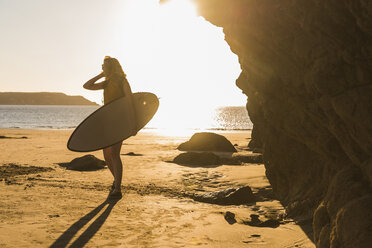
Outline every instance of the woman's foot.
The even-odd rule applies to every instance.
[[[113,192],[112,190],[108,196],[108,200],[120,200],[122,198],[122,194],[121,191],[119,191],[113,190]]]
[[[110,194],[114,191],[115,187],[115,181],[114,181],[109,191],[109,195]]]

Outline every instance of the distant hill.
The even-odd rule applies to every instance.
[[[0,92],[0,105],[99,105],[94,102],[92,102],[81,96],[69,96],[63,93],[45,92]]]

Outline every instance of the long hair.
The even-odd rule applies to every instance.
[[[109,56],[107,56],[104,58],[105,72],[104,70],[106,79],[111,79],[126,78],[126,75],[123,70],[118,60]]]

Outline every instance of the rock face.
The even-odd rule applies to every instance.
[[[372,204],[372,79],[372,2],[365,0],[298,0],[244,0],[194,0],[200,14],[216,26],[223,27],[226,39],[233,52],[239,56],[242,72],[236,83],[248,97],[247,107],[250,118],[254,124],[252,146],[262,148],[268,178],[277,197],[281,199],[291,214],[313,217],[314,240],[318,247],[369,247],[372,243]]]
[[[191,137],[189,141],[186,142],[179,145],[177,149],[183,151],[206,151],[227,152],[237,152],[237,151],[230,141],[228,140],[223,136],[218,134],[206,132],[201,132],[203,133],[196,133]]]

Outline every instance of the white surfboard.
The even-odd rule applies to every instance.
[[[152,118],[158,109],[159,103],[157,96],[155,94],[147,92],[133,93],[133,97],[135,112],[130,107],[127,97],[121,97],[108,104],[101,107],[91,114],[79,124],[70,137],[67,144],[68,149],[72,151],[84,152],[93,151],[105,148],[124,140],[133,135],[133,130],[136,124],[134,119],[137,119],[137,131],[143,128]]]

